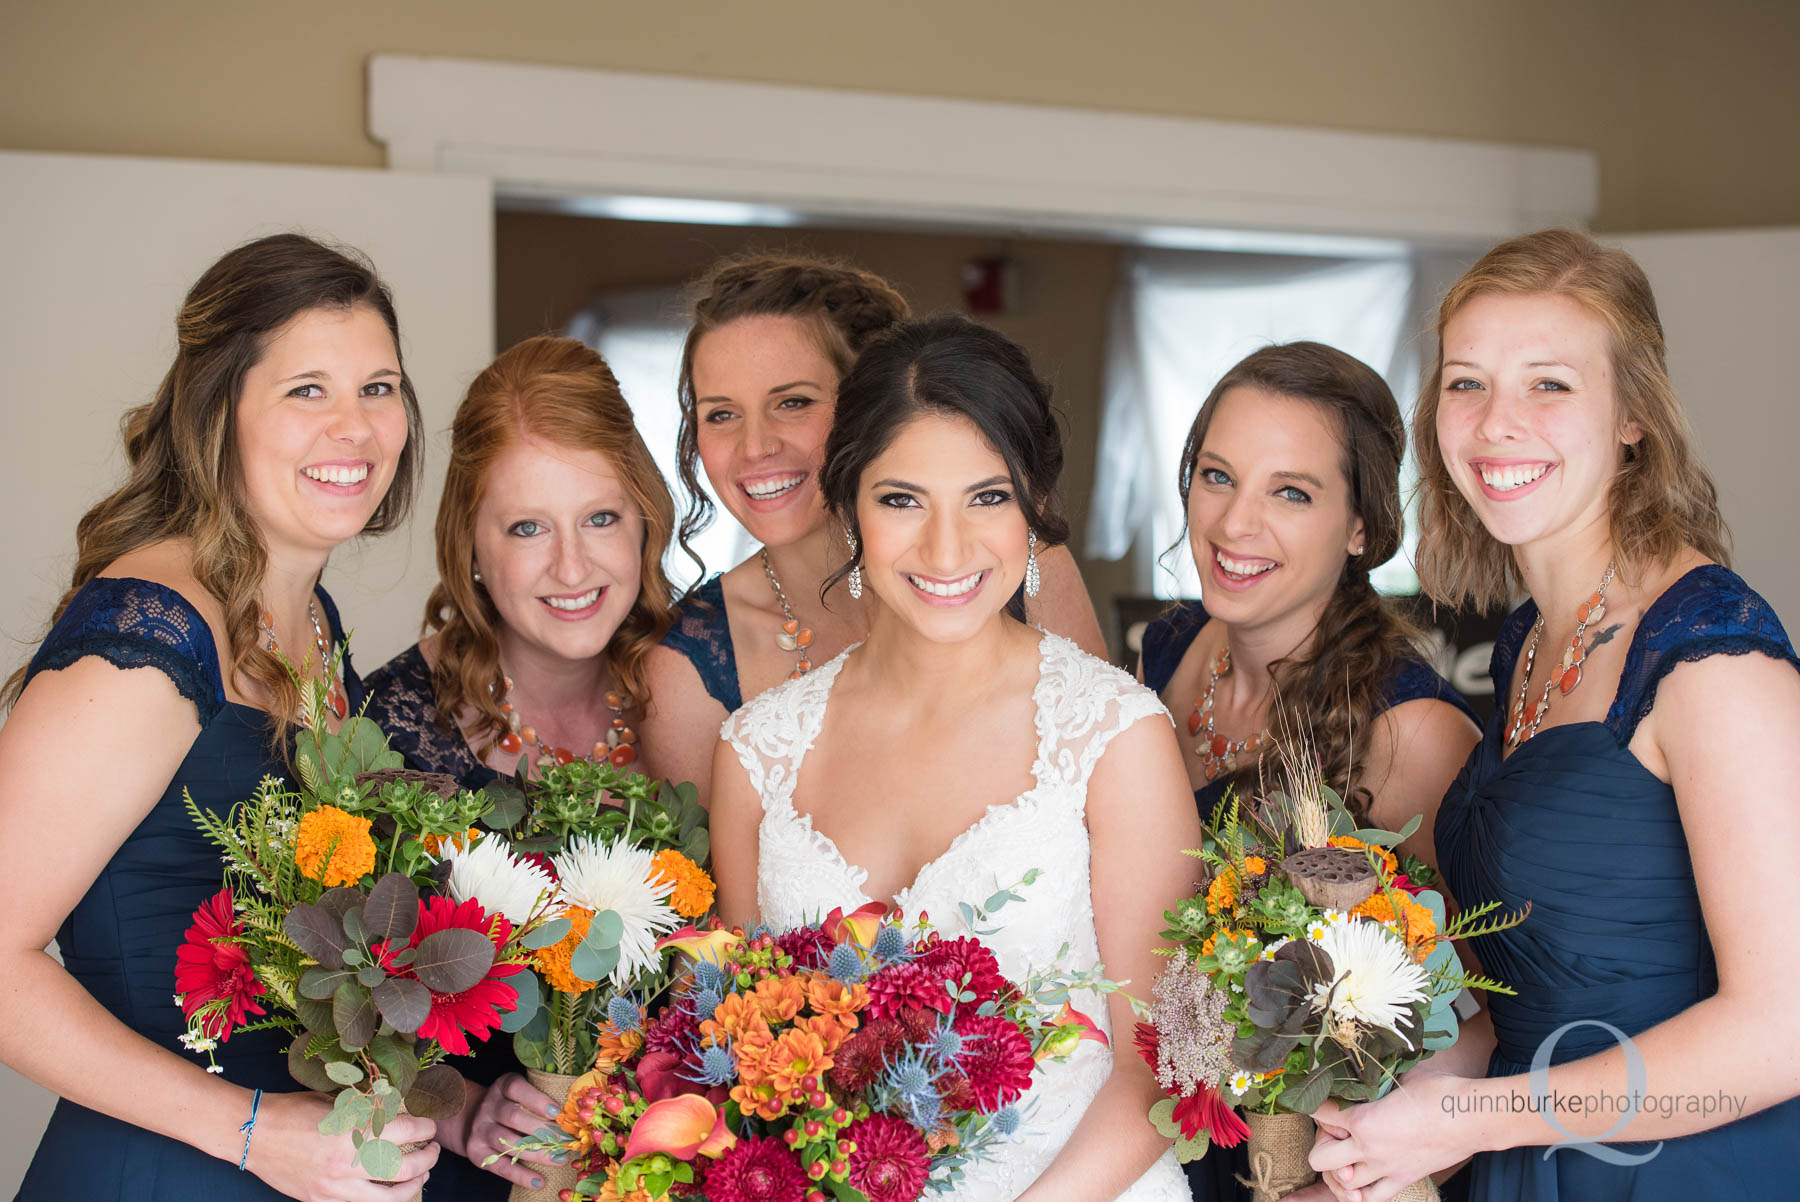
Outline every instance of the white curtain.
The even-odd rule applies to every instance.
[[[1163,555],[1184,533],[1184,512],[1176,485],[1180,453],[1198,407],[1224,372],[1250,352],[1273,342],[1320,341],[1358,357],[1382,374],[1408,414],[1419,374],[1412,303],[1414,268],[1410,258],[1340,259],[1205,252],[1147,251],[1126,256],[1109,323],[1101,432],[1085,547],[1088,556],[1116,560],[1134,552],[1135,578],[1158,597],[1199,597],[1199,581],[1185,543]],[[1385,591],[1413,591],[1417,582],[1403,553],[1375,579]]]
[[[675,497],[677,520],[686,502],[675,464],[679,418],[678,381],[681,350],[687,327],[680,289],[669,288],[606,293],[590,301],[568,324],[564,335],[581,341],[597,350],[610,366],[632,411],[639,431]],[[747,556],[754,543],[746,531],[723,508],[716,508],[713,523],[693,541],[710,574],[728,569]],[[698,572],[691,560],[673,540],[663,563],[678,593],[698,580]]]

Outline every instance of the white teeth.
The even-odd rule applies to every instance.
[[[592,605],[599,597],[601,589],[597,588],[576,597],[546,597],[542,599],[551,607],[567,611],[577,611]]]
[[[1535,465],[1483,466],[1479,471],[1486,486],[1498,491],[1510,491],[1531,483],[1542,477],[1549,470],[1550,464]]]
[[[369,464],[361,464],[354,467],[332,466],[307,467],[302,469],[303,474],[316,481],[343,486],[358,484],[365,480],[369,473]]]
[[[1279,565],[1273,562],[1249,562],[1236,560],[1228,557],[1222,552],[1216,552],[1217,562],[1231,575],[1244,577],[1260,575]]]
[[[766,499],[782,495],[796,487],[806,479],[804,473],[790,477],[751,484],[746,483],[742,486],[750,496],[757,499]]]
[[[978,572],[947,584],[931,581],[921,577],[909,574],[907,579],[917,589],[935,596],[948,598],[965,595],[979,585],[986,572]]]

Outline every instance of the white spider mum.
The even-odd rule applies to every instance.
[[[1413,961],[1403,942],[1377,922],[1353,921],[1329,925],[1316,942],[1331,959],[1336,974],[1334,980],[1314,987],[1313,1008],[1323,1010],[1329,993],[1331,1017],[1336,1020],[1354,1020],[1394,1031],[1413,1005],[1427,996],[1429,978],[1424,969]]]
[[[445,889],[458,903],[474,899],[487,913],[500,912],[516,927],[524,924],[536,911],[544,895],[555,891],[556,885],[548,873],[538,865],[515,857],[501,837],[489,836],[475,839],[465,849],[449,839],[444,842],[442,859],[452,865]]]
[[[683,924],[681,916],[666,903],[676,887],[673,881],[663,879],[653,868],[653,854],[648,850],[625,844],[608,847],[597,835],[571,840],[562,854],[553,858],[560,881],[560,899],[596,913],[611,909],[623,922],[618,964],[609,979],[616,989],[624,986],[658,961],[656,939]]]

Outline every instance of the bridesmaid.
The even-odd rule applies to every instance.
[[[1435,834],[1447,881],[1458,897],[1535,905],[1523,926],[1472,942],[1486,970],[1519,991],[1490,997],[1491,1033],[1472,1028],[1447,1062],[1376,1104],[1325,1115],[1313,1161],[1342,1198],[1381,1202],[1400,1184],[1473,1154],[1472,1195],[1478,1202],[1792,1196],[1800,1117],[1800,944],[1786,918],[1800,907],[1800,816],[1791,788],[1800,771],[1800,664],[1774,611],[1728,567],[1728,534],[1666,371],[1663,333],[1648,282],[1635,261],[1576,232],[1550,230],[1497,245],[1449,293],[1440,308],[1438,370],[1420,399],[1417,432],[1424,500],[1421,581],[1440,604],[1495,604],[1521,586],[1530,595],[1497,637],[1492,668],[1502,707],[1440,809]],[[1635,1089],[1647,1102],[1636,1115],[1591,1103],[1551,1110],[1537,1098],[1615,1099]]]
[[[1395,829],[1422,814],[1419,830],[1400,847],[1436,866],[1430,831],[1438,800],[1477,740],[1476,724],[1466,702],[1417,655],[1411,627],[1374,591],[1368,573],[1400,550],[1403,526],[1398,480],[1406,432],[1397,404],[1379,375],[1356,358],[1318,343],[1300,342],[1259,349],[1227,372],[1203,403],[1186,440],[1179,480],[1205,603],[1180,605],[1151,624],[1145,633],[1139,674],[1175,715],[1197,807],[1206,818],[1229,790],[1252,793],[1273,752],[1270,731],[1308,731],[1327,777],[1363,824]],[[1203,1202],[1245,1194],[1233,1179],[1249,1170],[1231,1150],[1217,1149],[1186,1167],[1194,1197]]]
[[[414,769],[447,773],[472,790],[513,772],[519,762],[606,756],[621,767],[636,760],[637,699],[646,698],[644,658],[670,624],[670,591],[661,564],[673,527],[673,503],[609,368],[597,353],[574,339],[535,337],[508,349],[474,380],[454,419],[450,461],[436,525],[439,583],[426,604],[426,637],[369,676],[370,712]],[[510,1182],[541,1188],[534,1164],[550,1163],[538,1153],[477,1168],[486,1157],[542,1126],[559,1104],[529,1085],[505,1040],[484,1045],[463,1068],[469,1091],[463,1111],[438,1129],[442,1145],[465,1158],[444,1160],[437,1173],[448,1196],[504,1198]]]
[[[1423,812],[1420,831],[1401,847],[1436,865],[1430,832],[1438,801],[1478,738],[1468,704],[1418,656],[1412,627],[1372,588],[1368,574],[1399,551],[1404,527],[1398,481],[1406,429],[1392,393],[1377,373],[1354,357],[1316,342],[1263,347],[1229,370],[1202,404],[1186,441],[1178,484],[1187,512],[1189,549],[1200,572],[1205,606],[1183,603],[1152,623],[1144,635],[1140,673],[1180,721],[1188,771],[1203,818],[1231,788],[1252,790],[1273,746],[1271,731],[1308,731],[1328,779],[1363,823],[1396,829]]]
[[[679,605],[676,625],[647,662],[654,699],[642,726],[662,775],[698,783],[703,801],[709,797],[712,758],[721,722],[745,701],[867,637],[871,612],[838,582],[827,585],[832,566],[848,555],[827,517],[817,482],[839,382],[863,348],[909,315],[906,302],[891,285],[869,273],[819,260],[759,254],[723,260],[702,282],[681,366],[680,474],[691,500],[682,524],[683,539],[705,527],[714,508],[698,481],[697,464],[725,508],[763,545],[748,560],[696,587]],[[1104,658],[1104,642],[1072,556],[1058,546],[1042,554],[1043,596],[1033,607],[1032,619]]]
[[[171,971],[194,910],[220,890],[219,859],[183,810],[183,793],[218,814],[250,795],[264,776],[288,774],[285,752],[301,702],[284,658],[329,695],[333,726],[362,701],[348,658],[332,673],[341,624],[318,579],[331,550],[351,537],[394,529],[408,512],[418,465],[418,404],[402,364],[390,295],[365,261],[297,235],[276,235],[230,251],[199,278],[177,317],[177,356],[152,401],[126,418],[127,481],[80,520],[73,582],[32,662],[7,684],[12,713],[0,733],[0,902],[8,917],[0,959],[0,1059],[62,1096],[16,1197],[22,1202],[83,1198],[160,1202],[325,1198],[364,1202],[413,1197],[439,1154],[434,1142],[403,1157],[397,1185],[373,1182],[351,1164],[351,1138],[318,1133],[329,1102],[297,1088],[286,1072],[283,1032],[240,1030],[217,1050],[218,1078],[181,1051],[183,1008],[170,1002]],[[431,1141],[434,1123],[404,1116],[384,1131],[394,1141]],[[64,963],[45,953],[54,938]],[[267,1090],[253,1116],[253,1090]]]

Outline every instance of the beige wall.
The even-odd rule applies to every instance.
[[[1292,0],[1255,4],[1202,0],[1125,0],[1107,7],[1084,0],[917,0],[904,6],[797,0],[771,5],[692,0],[655,4],[594,0],[385,0],[314,0],[304,5],[206,0],[9,0],[0,52],[0,147],[379,166],[383,152],[365,135],[364,68],[371,52],[394,51],[1567,146],[1594,149],[1601,163],[1602,230],[1800,224],[1800,157],[1790,153],[1800,106],[1800,5],[1774,0],[1358,0]]]
[[[799,250],[847,259],[892,281],[920,313],[961,310],[960,269],[971,257],[1004,256],[1012,260],[1018,276],[1017,303],[1009,313],[986,320],[1029,350],[1039,371],[1052,383],[1067,435],[1063,490],[1078,552],[1094,475],[1106,316],[1115,286],[1119,248],[1088,242],[846,230],[797,231],[641,223],[537,214],[501,213],[496,230],[496,346],[502,349],[529,335],[561,329],[585,299],[602,290],[682,285],[720,256],[750,247]],[[1115,594],[1131,592],[1131,562],[1082,561],[1084,579],[1099,606]],[[663,398],[632,397],[633,404],[659,403]],[[1110,617],[1103,607],[1100,617],[1110,633]]]

